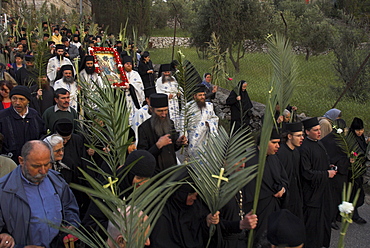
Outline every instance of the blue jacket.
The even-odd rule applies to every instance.
[[[30,217],[31,213],[26,194],[21,181],[21,166],[18,166],[15,170],[0,179],[0,233],[7,232],[13,237],[17,246],[22,245],[29,245],[29,236],[28,234]],[[77,227],[78,223],[80,223],[79,214],[79,209],[75,198],[67,183],[65,182],[60,173],[49,169],[48,176],[61,200],[63,220]]]

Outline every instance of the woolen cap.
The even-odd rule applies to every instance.
[[[276,246],[293,247],[299,246],[305,242],[306,237],[305,230],[305,226],[302,220],[296,216],[286,209],[283,209],[273,213],[268,217],[268,221],[267,238],[270,243]]]
[[[142,57],[146,57],[150,56],[150,55],[148,51],[144,51],[142,55]]]
[[[21,85],[17,85],[19,86],[15,86],[10,92],[10,96],[9,94],[10,99],[13,95],[21,95],[27,98],[29,102],[30,100],[31,102],[31,92],[29,88],[25,86]]]
[[[150,94],[150,103],[151,107],[158,108],[168,107],[168,96],[166,94],[160,93]]]
[[[317,117],[311,117],[313,118],[309,118],[302,121],[304,128],[305,129],[306,129],[319,125],[319,123]]]
[[[285,126],[285,130],[291,132],[298,132],[302,131],[302,123],[300,122],[295,122],[293,123],[286,123]]]
[[[73,130],[73,124],[70,119],[65,118],[61,118],[55,122],[54,127],[55,132],[62,136],[68,136],[72,134]]]
[[[142,177],[151,177],[153,176],[156,165],[156,161],[153,155],[147,151],[145,150],[135,150],[129,154],[125,162],[125,166],[128,166],[134,162],[137,161],[130,170],[134,175]]]

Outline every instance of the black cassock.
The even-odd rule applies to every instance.
[[[270,155],[266,157],[265,167],[261,187],[257,209],[256,213],[258,218],[258,222],[257,226],[255,230],[254,239],[254,243],[259,242],[262,237],[267,229],[267,224],[269,215],[275,211],[280,210],[282,198],[284,198],[285,198],[286,192],[281,199],[273,196],[280,191],[284,187],[287,193],[288,189],[288,178],[284,169],[276,155]],[[255,192],[255,187],[256,179],[253,179],[250,183],[246,185],[246,197],[247,201],[246,210],[248,213],[253,207],[253,203]],[[258,153],[256,156],[258,157]]]
[[[281,207],[289,210],[298,217],[303,220],[303,204],[302,193],[299,168],[300,164],[300,152],[296,149],[292,150],[284,142],[280,147],[278,151],[277,155],[282,164],[285,169],[287,176],[289,180],[289,186],[288,184],[289,189],[286,193],[286,196]]]
[[[180,135],[175,131],[172,119],[171,122],[172,130],[171,134],[172,144],[165,146],[160,149],[156,146],[156,143],[160,137],[156,135],[154,130],[150,124],[151,118],[150,118],[144,122],[140,125],[138,130],[139,134],[139,138],[138,142],[137,149],[146,150],[150,152],[156,159],[157,165],[156,164],[155,174],[156,174],[172,166],[177,164],[176,155],[176,151],[180,149],[181,146],[176,146],[176,142]]]
[[[334,222],[336,217],[339,217],[339,212],[338,205],[342,202],[342,198],[343,184],[347,182],[348,176],[348,169],[350,165],[349,159],[346,153],[339,147],[334,134],[335,130],[324,137],[321,141],[325,147],[330,159],[330,164],[337,166],[337,173],[334,178],[330,180],[332,189],[332,198],[333,202],[332,206],[333,208],[332,217]]]
[[[194,189],[189,185],[183,185],[168,199],[162,213],[152,231],[150,238],[150,247],[161,248],[203,248],[208,240],[209,234],[209,229],[206,224],[206,216],[210,213],[202,203],[200,199],[195,200],[194,204],[190,206],[186,205],[186,201],[188,194],[194,192]]]
[[[306,228],[306,238],[305,247],[309,248],[324,247],[329,247],[331,234],[332,199],[329,175],[327,170],[329,170],[330,166],[329,158],[327,154],[326,150],[321,141],[314,141],[306,138],[303,142],[300,148],[301,160],[301,166],[303,201],[303,208],[304,220]]]

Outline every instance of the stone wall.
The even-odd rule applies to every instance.
[[[149,41],[149,48],[168,48],[172,46],[173,44],[173,37],[151,37]],[[175,46],[188,47],[190,46],[190,38],[188,37],[176,37],[175,44]]]

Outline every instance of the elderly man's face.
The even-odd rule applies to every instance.
[[[164,76],[171,76],[171,71],[163,71],[162,74]]]
[[[168,107],[165,107],[161,108],[153,108],[153,112],[161,119],[165,119],[167,117],[168,113]]]
[[[63,72],[63,76],[66,78],[71,78],[73,73],[72,74],[72,70],[64,70]]]
[[[50,153],[49,149],[45,146],[41,144],[36,143],[33,148],[29,154],[26,158],[19,156],[19,160],[21,167],[23,176],[31,182],[37,184],[41,183],[43,179],[47,176],[48,171],[51,167],[51,160]]]
[[[29,101],[25,96],[21,95],[13,95],[11,98],[11,102],[13,107],[18,113],[22,115],[26,113],[27,109],[27,108]]]

